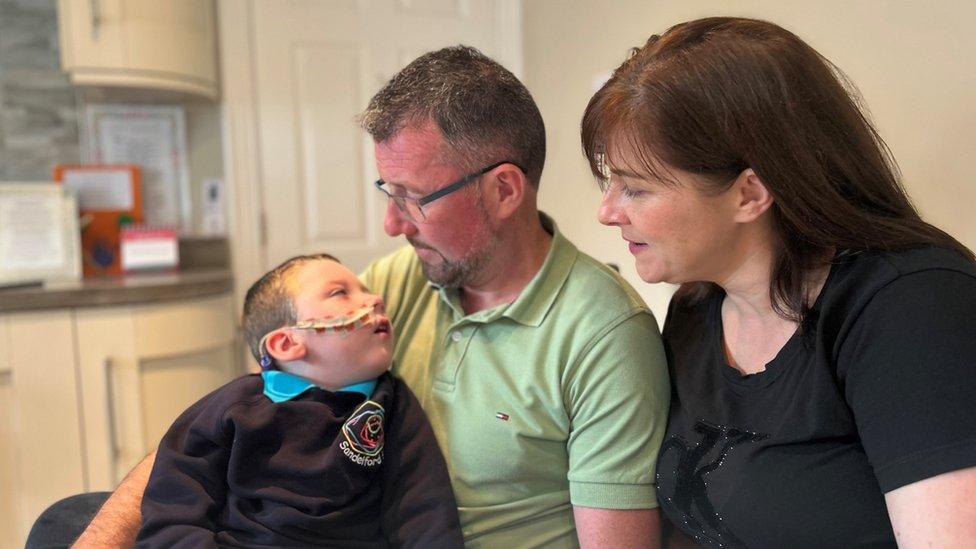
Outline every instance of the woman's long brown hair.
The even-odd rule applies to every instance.
[[[893,250],[929,245],[951,248],[973,260],[973,253],[950,235],[922,220],[902,186],[891,153],[859,107],[855,90],[839,69],[789,31],[766,21],[715,17],[678,24],[660,36],[652,36],[643,47],[635,50],[590,101],[582,121],[582,145],[594,175],[602,180],[615,152],[627,149],[647,175],[668,182],[667,165],[700,175],[706,183],[701,192],[719,193],[743,170],[751,167],[773,195],[772,215],[778,242],[770,289],[773,307],[782,317],[800,321],[807,313],[808,272],[822,265],[833,249],[842,255],[870,249]],[[708,283],[684,283],[678,296],[701,297],[714,287]]]

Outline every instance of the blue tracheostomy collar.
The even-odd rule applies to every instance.
[[[276,403],[293,399],[316,385],[308,380],[293,374],[277,370],[266,370],[261,373],[264,384],[263,394]],[[371,396],[378,381],[374,379],[347,386],[337,390],[336,392],[353,392],[362,394],[367,398]]]

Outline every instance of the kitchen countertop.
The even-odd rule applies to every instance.
[[[88,278],[73,282],[48,283],[43,286],[34,286],[0,289],[0,312],[23,311],[59,308],[92,307],[150,303],[164,301],[202,297],[229,292],[233,290],[233,278],[230,270],[225,268],[193,270],[168,273],[154,273],[134,274],[118,277]]]

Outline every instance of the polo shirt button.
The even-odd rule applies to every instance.
[[[454,331],[451,335],[451,339],[455,342],[457,342],[461,340],[462,336],[462,334],[458,331]]]

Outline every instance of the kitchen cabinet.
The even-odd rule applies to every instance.
[[[158,440],[179,413],[203,395],[237,375],[234,310],[229,292],[206,297],[151,303],[0,313],[0,494],[0,547],[22,546],[31,525],[41,511],[56,500],[82,491],[111,490],[127,471],[158,444]]]
[[[212,0],[59,0],[58,13],[62,67],[68,73],[73,84],[85,86],[130,87],[176,91],[214,99],[217,95],[217,83],[214,5]]]
[[[81,402],[77,389],[78,379],[74,351],[74,330],[70,309],[0,315],[0,495],[0,547],[22,547],[33,520],[50,503],[58,498],[85,490],[84,446],[78,412]]]

